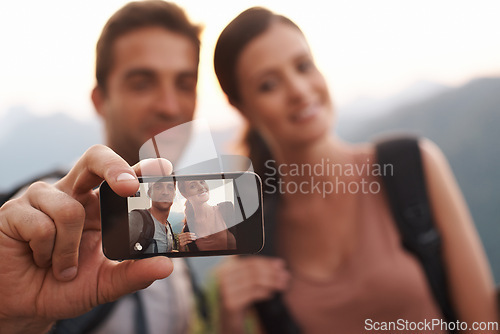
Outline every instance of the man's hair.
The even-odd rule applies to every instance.
[[[102,31],[96,46],[96,78],[98,87],[102,89],[106,89],[106,81],[113,64],[113,56],[112,52],[114,42],[120,37],[130,32],[141,28],[152,27],[161,27],[173,32],[181,34],[191,40],[195,46],[199,56],[201,26],[191,23],[183,9],[175,4],[159,0],[147,0],[128,3],[114,14],[107,22]]]
[[[161,181],[152,182],[148,182],[148,191],[147,189],[148,195],[151,190],[152,190],[153,186],[157,183],[165,183],[163,182],[173,183],[175,189],[176,187],[177,189],[177,182],[174,178],[172,181],[163,181],[159,180]]]

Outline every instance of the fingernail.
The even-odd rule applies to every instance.
[[[66,279],[64,280],[69,280],[75,277],[77,273],[77,267],[75,266],[68,268],[64,270],[60,273],[61,278]]]
[[[124,181],[129,181],[137,179],[132,175],[129,173],[122,173],[115,179],[119,182]]]

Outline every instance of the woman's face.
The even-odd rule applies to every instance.
[[[275,22],[265,32],[250,42],[243,50],[236,64],[236,73],[239,87],[240,103],[238,107],[252,124],[260,131],[266,140],[270,139],[279,145],[299,145],[309,142],[327,134],[331,125],[333,113],[333,107],[329,92],[324,78],[315,65],[311,52],[303,34],[295,28],[284,23]]]
[[[183,194],[190,202],[195,203],[201,203],[205,202],[209,200],[209,188],[205,180],[193,180],[191,181],[185,181],[185,194]]]

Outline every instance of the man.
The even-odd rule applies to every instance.
[[[105,122],[107,147],[96,146],[88,150],[67,175],[53,186],[39,182],[34,184],[19,198],[9,201],[0,208],[0,268],[0,327],[3,333],[43,333],[53,326],[55,320],[77,316],[100,304],[115,300],[121,296],[146,287],[156,280],[168,276],[172,270],[172,262],[166,258],[153,258],[136,261],[113,262],[103,256],[101,246],[98,194],[92,189],[105,179],[116,193],[122,196],[132,196],[139,188],[137,176],[147,168],[149,174],[172,171],[170,162],[160,160],[161,168],[147,161],[141,165],[129,166],[138,162],[140,146],[151,137],[169,128],[191,120],[195,110],[200,28],[189,22],[181,9],[174,5],[160,1],[147,1],[128,4],[112,16],[104,28],[97,45],[96,62],[97,85],[91,94],[94,106]],[[178,279],[179,286],[172,288],[169,280],[158,281],[145,290],[142,298],[145,309],[137,311],[137,295],[130,295],[118,302],[108,317],[95,328],[97,333],[130,333],[147,330],[131,323],[138,318],[145,320],[151,333],[162,331],[184,332],[189,321],[182,313],[191,306],[183,298],[164,300],[188,280]]]
[[[129,214],[129,228],[131,247],[132,251],[140,253],[164,253],[178,250],[178,245],[168,218],[175,195],[176,186],[174,182],[163,182],[148,183],[148,188],[147,192],[148,196],[151,200],[151,207],[148,209],[138,209],[132,210]]]

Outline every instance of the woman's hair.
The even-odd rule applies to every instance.
[[[214,55],[214,68],[221,87],[224,92],[227,96],[231,104],[236,105],[240,100],[238,81],[236,77],[236,65],[239,57],[242,51],[248,43],[268,30],[272,23],[278,22],[287,24],[301,31],[299,27],[291,20],[281,15],[276,14],[267,9],[260,7],[253,7],[246,10],[241,13],[227,25],[220,35],[216,44]]]
[[[186,191],[186,181],[178,181],[177,184],[180,193],[185,197],[186,197],[185,208],[185,214],[186,218],[184,224],[187,225],[187,222],[191,222],[194,221],[194,209],[192,205],[188,199],[187,200]]]
[[[260,7],[252,7],[239,14],[234,20],[229,23],[219,36],[215,49],[214,58],[214,68],[221,87],[230,102],[233,106],[237,107],[241,99],[236,71],[236,67],[239,57],[246,46],[254,39],[267,31],[272,24],[276,22],[284,23],[293,27],[301,32],[300,28],[291,20],[281,15],[276,14],[267,9]],[[259,132],[254,128],[248,125],[243,137],[242,143],[246,153],[252,161],[255,171],[263,178],[265,177],[264,165],[267,161],[272,160],[271,152]],[[263,179],[265,187],[267,186],[267,182]]]

